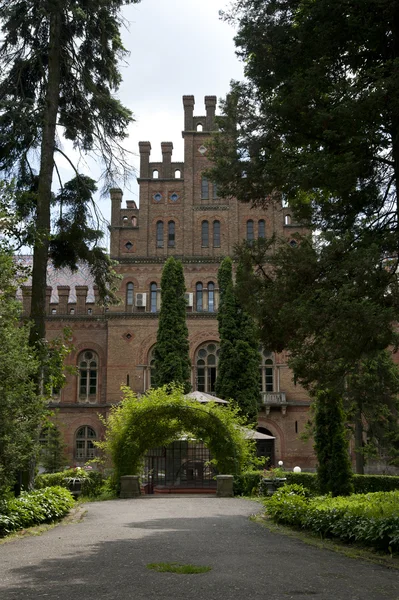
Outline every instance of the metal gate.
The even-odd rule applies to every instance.
[[[166,447],[160,447],[151,449],[145,458],[145,465],[142,479],[146,493],[154,493],[155,488],[160,490],[171,488],[175,490],[182,489],[216,489],[216,470],[210,462],[211,456],[207,447],[201,442],[193,440],[179,440]]]

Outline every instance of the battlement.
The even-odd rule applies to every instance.
[[[47,286],[46,291],[46,315],[49,316],[91,316],[102,315],[105,309],[98,305],[99,298],[98,287],[94,285],[90,286],[86,285],[76,285],[72,288],[67,285],[59,285],[55,287]],[[22,286],[21,290],[22,294],[23,315],[29,315],[31,306],[32,286]]]
[[[184,116],[184,132],[189,132],[204,133],[208,134],[215,129],[215,114],[217,102],[216,96],[205,96],[204,101],[206,111],[206,115],[200,116],[194,116],[194,110],[195,100],[194,96],[183,96]]]

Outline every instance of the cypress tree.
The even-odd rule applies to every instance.
[[[321,390],[316,394],[315,413],[315,427],[314,436],[315,442],[314,446],[318,461],[317,476],[320,490],[323,494],[331,492],[333,496],[348,495],[353,492],[352,473],[348,450],[348,443],[345,431],[345,418],[342,406],[342,399],[340,395],[330,390]]]
[[[155,383],[157,387],[172,383],[182,384],[186,394],[191,390],[190,380],[190,369],[191,365],[189,355],[188,329],[186,323],[186,301],[184,295],[186,291],[182,263],[171,257],[166,262],[163,269],[161,281],[161,306],[157,336],[157,341],[154,353],[155,363]]]
[[[259,394],[259,373],[260,357],[258,349],[258,340],[254,320],[243,310],[236,297],[232,275],[232,260],[227,257],[221,263],[218,274],[218,281],[220,293],[220,303],[218,313],[220,344],[220,352],[216,385],[216,394],[222,398],[235,400],[241,411],[251,421],[256,422]],[[242,269],[239,264],[238,270]]]

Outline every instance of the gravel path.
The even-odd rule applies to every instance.
[[[272,533],[247,518],[260,510],[259,504],[239,499],[170,497],[112,501],[87,504],[87,513],[82,522],[54,528],[38,537],[20,538],[0,546],[0,600],[34,600],[44,598],[51,600],[148,600],[152,599],[195,600],[283,600],[291,598],[311,598],[327,600],[399,600],[399,572],[309,546],[297,540]],[[148,563],[173,561],[212,566],[211,572],[197,575],[183,575],[150,571],[145,567]]]

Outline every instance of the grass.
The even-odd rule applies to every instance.
[[[151,563],[147,564],[147,568],[159,572],[166,572],[182,574],[195,574],[204,573],[210,571],[213,567],[206,566],[202,566],[190,564],[181,564],[177,562],[163,562],[159,563]]]

